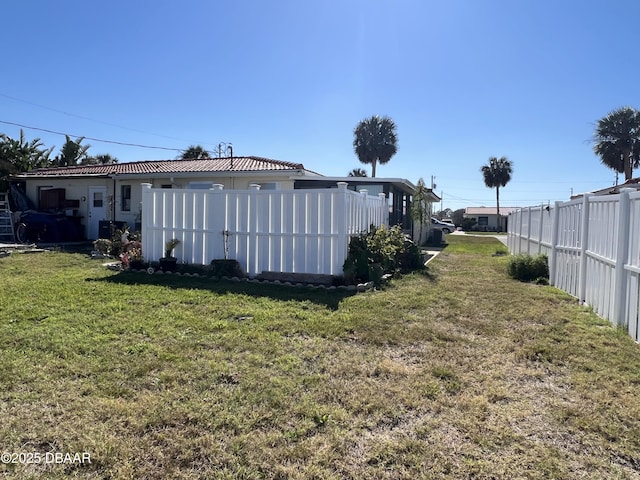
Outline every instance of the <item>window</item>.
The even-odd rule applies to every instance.
[[[478,225],[481,226],[488,226],[488,216],[479,216],[478,219]]]
[[[121,210],[124,211],[131,211],[131,185],[122,185],[121,188]]]
[[[260,190],[278,190],[280,185],[276,182],[268,182],[266,183],[255,183],[259,185],[260,185]]]
[[[93,198],[92,200],[93,208],[102,208],[104,203],[103,194],[103,192],[93,192]]]

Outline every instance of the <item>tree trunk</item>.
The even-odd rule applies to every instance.
[[[372,178],[376,176],[376,163],[377,163],[375,159],[372,162]]]
[[[632,173],[633,169],[632,164],[632,152],[633,151],[629,150],[625,153],[624,174],[625,172],[625,181],[629,181],[632,177]]]
[[[497,232],[501,232],[502,227],[501,222],[501,218],[499,204],[499,186],[496,186],[496,193],[497,213]]]

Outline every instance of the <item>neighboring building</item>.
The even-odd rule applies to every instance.
[[[271,189],[336,188],[338,180],[348,182],[350,189],[367,189],[370,195],[385,193],[390,203],[390,225],[401,224],[403,228],[410,229],[409,207],[415,187],[409,180],[399,179],[344,177],[326,177],[304,168],[302,164],[249,156],[191,160],[166,160],[64,167],[42,168],[16,175],[12,179],[40,211],[63,212],[79,224],[85,237],[89,239],[98,238],[101,224],[105,222],[125,222],[134,229],[139,226],[142,194],[141,184],[149,182],[154,188],[199,189],[209,189],[215,184],[222,184],[224,189],[247,190],[251,184],[257,184],[264,190]]]
[[[409,212],[413,194],[416,187],[406,179],[392,178],[366,177],[320,177],[310,178],[305,177],[295,180],[295,189],[314,188],[336,188],[337,182],[348,182],[348,189],[357,191],[366,190],[369,195],[377,195],[383,192],[389,200],[390,210],[389,225],[402,225],[403,230],[411,230],[413,224]],[[440,198],[429,189],[429,195],[432,202],[439,202]],[[428,217],[430,217],[430,211]]]
[[[465,218],[475,219],[476,223],[473,229],[479,231],[507,231],[507,216],[513,211],[517,209],[517,207],[500,207],[500,218],[499,218],[495,207],[466,207],[463,216]]]
[[[611,195],[620,193],[620,189],[626,188],[630,188],[636,190],[640,190],[640,178],[634,178],[629,180],[622,184],[612,186],[602,189],[593,191],[587,193],[589,194],[598,196],[607,195]],[[582,193],[583,194],[577,194],[570,197],[572,200],[583,197],[586,194]]]

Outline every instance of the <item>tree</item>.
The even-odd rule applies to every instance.
[[[397,152],[397,140],[396,126],[392,119],[386,116],[382,117],[376,115],[360,121],[354,130],[354,137],[353,145],[355,153],[361,163],[372,165],[372,177],[376,177],[376,169],[377,163],[386,164]]]
[[[501,231],[501,221],[499,205],[499,191],[500,187],[504,187],[511,180],[512,168],[512,162],[505,157],[498,158],[494,157],[490,157],[487,165],[481,166],[481,171],[483,175],[485,185],[490,188],[496,188],[496,202],[498,225],[498,231]]]
[[[429,191],[431,190],[426,187],[424,180],[420,178],[416,186],[415,192],[414,192],[410,208],[410,214],[412,219],[419,224],[419,228],[418,243],[422,242],[423,225],[430,221],[431,207]]]
[[[349,177],[368,177],[367,172],[365,169],[359,168],[353,168],[348,174]]]
[[[183,160],[190,159],[206,159],[211,158],[208,151],[204,147],[200,145],[191,145],[185,150],[181,154],[179,158]]]
[[[452,212],[450,217],[455,225],[457,226],[461,225],[464,217],[465,208],[461,209],[458,209]]]
[[[44,145],[38,137],[30,142],[26,140],[23,130],[20,130],[20,135],[18,139],[14,139],[4,134],[0,134],[0,191],[5,191],[8,187],[8,177],[15,174],[28,171],[37,168],[46,167],[49,163],[49,157],[53,148],[47,149],[43,149]]]
[[[441,211],[436,212],[435,217],[441,220],[444,219],[450,219],[453,212],[450,208],[446,208],[443,210],[439,210]]]
[[[594,135],[594,151],[600,158],[603,164],[617,172],[624,173],[626,182],[632,178],[633,168],[640,166],[640,112],[630,107],[623,107],[611,112],[598,121]]]
[[[118,158],[114,157],[107,153],[105,154],[99,154],[95,156],[91,157],[87,157],[80,163],[88,165],[97,165],[114,164],[119,162]]]
[[[74,141],[67,135],[65,135],[66,139],[65,143],[62,147],[59,153],[52,162],[57,166],[74,166],[86,162],[88,155],[87,151],[92,145],[82,145],[81,143],[84,139],[84,137],[79,137]]]

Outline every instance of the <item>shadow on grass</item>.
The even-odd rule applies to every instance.
[[[151,275],[140,272],[124,272],[103,278],[87,278],[87,281],[105,282],[124,285],[154,285],[176,289],[201,289],[220,294],[242,294],[257,297],[267,297],[271,299],[283,301],[309,301],[326,307],[332,310],[337,310],[341,301],[345,298],[355,295],[355,292],[339,289],[331,290],[315,287],[296,287],[280,284],[237,282],[226,280],[220,280],[209,277],[189,277],[174,275]]]

